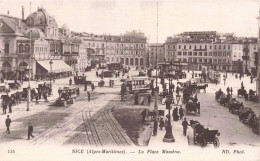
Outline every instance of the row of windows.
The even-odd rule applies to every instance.
[[[35,47],[35,51],[43,51],[47,52],[47,48],[39,47]]]
[[[178,49],[207,49],[207,48],[211,49],[215,48],[213,49],[230,49],[230,45],[193,45],[195,46],[191,45],[180,45],[179,44]],[[169,50],[169,46],[168,44],[168,48]]]
[[[138,58],[133,59],[135,58],[130,58],[130,62],[129,61],[129,58],[123,59],[125,58],[120,58],[120,61],[122,64],[129,65],[129,62],[130,64],[130,65],[134,65],[134,59],[135,61],[135,65],[140,65],[138,64],[143,65],[144,61],[143,63],[143,58],[140,58],[140,62]],[[119,62],[119,58],[117,57],[118,58],[113,58],[112,56],[111,61],[112,62]],[[105,59],[108,61],[110,61],[110,58],[108,57]]]
[[[133,54],[138,55],[143,55],[144,53],[144,51],[123,51],[125,52],[117,50],[115,53],[117,54],[122,54],[120,55],[126,54],[128,54],[135,55]],[[107,52],[107,54],[115,54],[113,53],[111,53]]]
[[[219,51],[217,52],[178,52],[179,57],[180,56],[184,55],[182,56],[220,56],[229,57],[231,56],[231,52],[230,51],[226,52],[226,51],[221,52],[223,51]]]
[[[183,62],[187,62],[202,63],[213,63],[211,62],[216,63],[230,63],[230,61],[225,59],[212,59],[214,60],[210,59],[195,59],[197,58],[190,59],[184,58],[180,60]]]
[[[121,49],[126,47],[135,48],[144,48],[144,44],[107,44],[107,48],[121,48]],[[99,45],[99,43],[95,44],[97,43],[88,43],[88,47],[99,47]],[[100,47],[103,48],[104,48],[105,44],[104,46],[105,43],[101,43],[101,46]]]

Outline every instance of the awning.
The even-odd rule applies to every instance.
[[[58,73],[70,71],[73,71],[73,69],[62,60],[52,60],[52,72],[54,73]],[[50,60],[45,60],[41,61],[37,61],[37,63],[38,63],[49,72],[51,72],[50,69]]]

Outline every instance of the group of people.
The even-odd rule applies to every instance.
[[[233,88],[231,87],[227,87],[226,91],[227,93],[227,95],[233,95]]]
[[[7,115],[7,117],[5,121],[6,127],[6,133],[8,134],[12,133],[10,131],[10,125],[11,127],[12,120],[11,120],[9,115]],[[28,128],[28,134],[27,136],[28,138],[29,141],[31,136],[32,137],[34,138],[33,134],[32,136],[33,132],[33,127],[31,123],[29,123]]]

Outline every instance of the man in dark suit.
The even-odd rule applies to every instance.
[[[31,123],[29,123],[28,130],[28,140],[30,140],[30,136],[34,138],[33,134],[32,136],[33,131],[33,127]]]
[[[9,119],[9,115],[7,115],[7,118],[5,122],[6,124],[7,130],[6,131],[9,135],[10,133],[10,128],[9,130],[10,126],[11,122],[12,122],[10,118]]]

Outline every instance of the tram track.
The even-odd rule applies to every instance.
[[[82,114],[82,116],[86,132],[87,138],[89,142],[89,145],[96,146],[103,146],[103,145],[99,136],[96,128],[94,123],[92,122],[91,117],[91,112],[90,110],[84,111],[83,109]]]
[[[86,110],[82,111],[82,117],[83,119],[88,142],[89,145],[99,147],[99,146],[103,146],[109,144],[111,144],[119,146],[128,146],[132,145],[132,142],[128,137],[115,119],[110,110],[111,109],[105,109],[99,112],[96,121],[98,122],[94,122],[92,118],[89,108]]]

